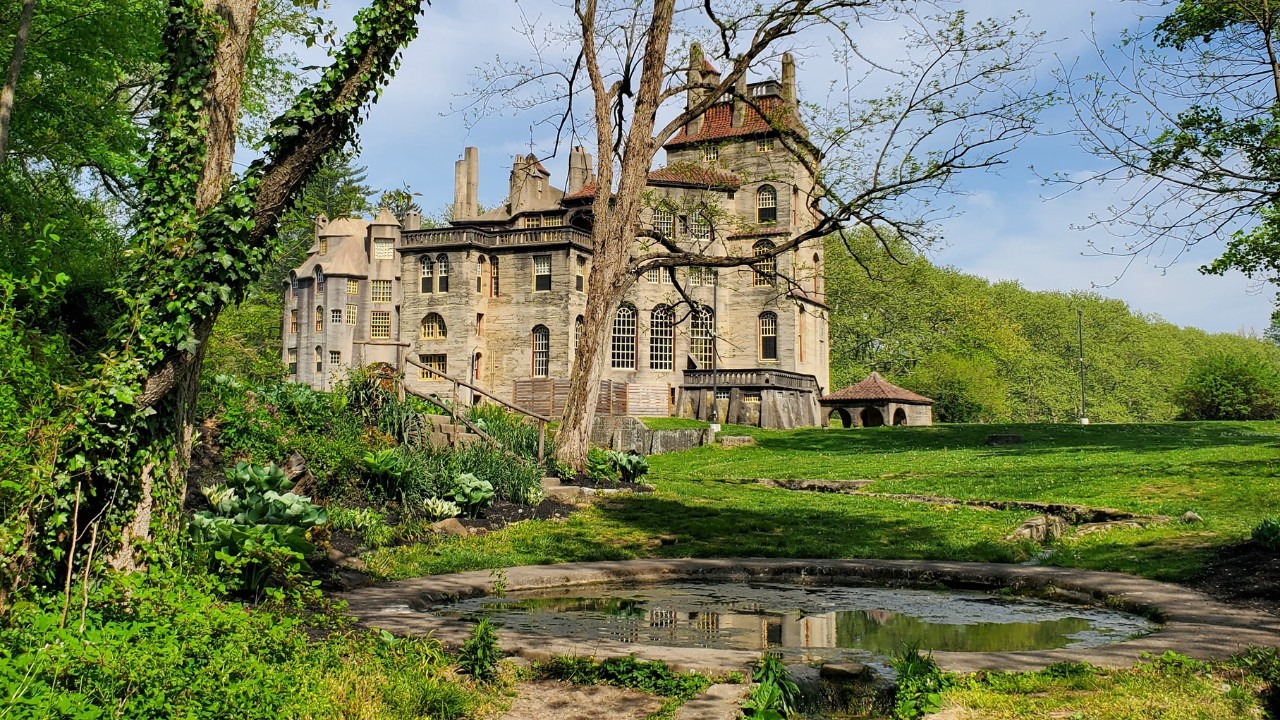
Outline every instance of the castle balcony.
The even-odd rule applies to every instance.
[[[401,249],[446,247],[473,247],[490,248],[571,245],[590,252],[592,246],[592,239],[590,234],[576,228],[565,226],[558,227],[502,230],[486,230],[478,227],[451,227],[410,231],[402,233]]]
[[[752,369],[714,369],[683,370],[683,388],[688,389],[710,389],[714,387],[727,389],[731,387],[746,389],[773,389],[818,392],[819,388],[816,378],[812,375],[767,368],[756,368]]]

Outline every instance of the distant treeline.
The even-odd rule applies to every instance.
[[[827,239],[827,301],[831,308],[831,383],[834,390],[857,381],[874,369],[900,385],[939,400],[934,413],[942,421],[1066,422],[1078,418],[1080,410],[1079,347],[1077,341],[1077,310],[1083,311],[1087,415],[1094,421],[1115,422],[1175,419],[1181,413],[1177,395],[1194,367],[1212,357],[1234,356],[1280,368],[1280,347],[1262,340],[1179,327],[1156,316],[1134,312],[1122,301],[1103,298],[1095,293],[1030,291],[1013,282],[992,282],[946,267],[938,267],[908,247],[893,247],[892,253],[871,238],[850,236],[847,241],[835,236]]]

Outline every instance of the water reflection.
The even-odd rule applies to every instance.
[[[471,599],[432,611],[441,615],[474,618],[491,615],[502,626],[584,640],[606,640],[653,645],[753,650],[831,651],[885,657],[912,642],[927,650],[984,652],[1090,647],[1148,633],[1155,628],[1143,618],[1106,609],[970,592],[909,590],[872,587],[804,587],[771,584],[675,583],[668,585],[626,588],[601,586]]]

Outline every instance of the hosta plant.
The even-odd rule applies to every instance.
[[[625,453],[616,451],[608,451],[608,458],[613,468],[617,470],[624,482],[633,483],[640,483],[649,470],[649,464],[645,456],[632,452]]]
[[[461,508],[454,502],[441,498],[427,498],[423,504],[423,509],[427,516],[433,520],[440,520],[455,517],[461,513]]]
[[[495,494],[492,484],[485,480],[480,479],[471,473],[465,473],[457,477],[453,499],[462,510],[471,517],[475,517],[480,510],[492,504],[495,498]]]

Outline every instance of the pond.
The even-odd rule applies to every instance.
[[[600,640],[646,645],[766,651],[798,659],[850,657],[881,661],[912,643],[926,651],[995,652],[1094,647],[1152,633],[1159,626],[1139,616],[1099,607],[971,591],[835,586],[816,587],[769,583],[674,582],[649,586],[585,586],[472,598],[432,608],[433,614],[475,620],[487,616],[505,628],[587,641]]]

